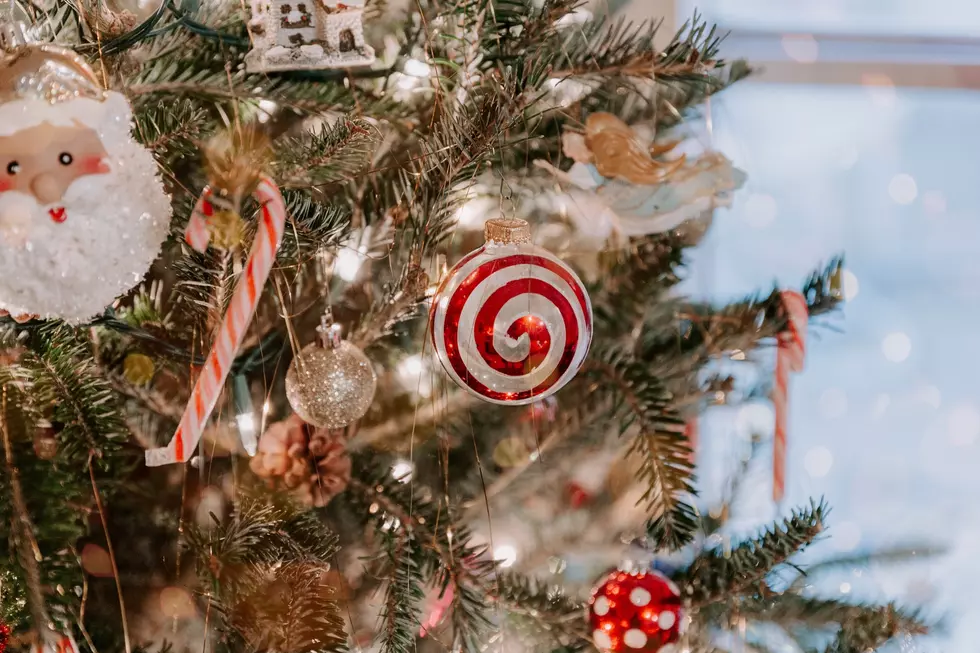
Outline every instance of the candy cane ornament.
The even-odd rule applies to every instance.
[[[246,264],[243,277],[236,288],[215,343],[200,373],[175,435],[167,447],[149,450],[145,454],[147,466],[159,466],[187,460],[201,438],[204,427],[217,402],[247,328],[256,310],[262,289],[269,275],[284,232],[286,217],[286,208],[278,187],[269,177],[262,177],[254,194],[262,209],[262,218]],[[214,214],[210,190],[206,189],[199,200],[191,216],[186,232],[186,240],[196,251],[206,251],[210,237],[207,219]],[[255,441],[243,443],[250,454],[255,454]]]
[[[462,259],[448,274],[433,299],[430,321],[432,339],[436,352],[449,376],[465,390],[491,403],[514,405],[527,404],[552,395],[571,380],[580,368],[588,352],[593,330],[591,302],[583,284],[569,267],[548,252],[531,244],[528,223],[522,220],[495,219],[487,222],[485,233],[487,244]]]
[[[785,493],[785,478],[788,412],[788,396],[790,372],[801,372],[804,367],[806,336],[809,315],[807,300],[801,293],[794,291],[782,291],[781,298],[787,319],[787,328],[778,337],[775,379],[772,395],[775,417],[773,463],[773,500],[780,503]]]

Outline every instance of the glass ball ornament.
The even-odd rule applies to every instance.
[[[595,646],[604,653],[655,653],[679,639],[682,618],[680,591],[674,583],[658,572],[642,571],[631,573],[617,570],[605,576],[593,591],[588,606],[590,627]]]
[[[349,425],[364,415],[372,403],[376,387],[376,375],[369,359],[358,347],[340,338],[340,325],[333,324],[328,327],[321,325],[319,340],[303,349],[294,359],[287,373],[285,382],[287,398],[295,413],[308,423],[321,428],[339,428]]]
[[[25,24],[0,19],[0,308],[15,316],[27,315],[60,319],[73,324],[88,321],[138,284],[150,268],[169,232],[172,208],[152,153],[133,137],[133,110],[124,94],[105,90],[93,69],[73,51],[53,44],[31,42]]]
[[[593,327],[592,307],[586,288],[571,268],[547,251],[532,244],[528,223],[522,220],[492,219],[485,224],[486,244],[460,260],[443,280],[433,299],[431,321],[431,335],[437,355],[449,376],[466,391],[488,402],[509,405],[527,404],[551,396],[571,380],[583,364],[591,342]]]

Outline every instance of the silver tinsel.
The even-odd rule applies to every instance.
[[[309,423],[322,428],[338,428],[346,426],[364,415],[372,403],[376,386],[376,376],[369,359],[360,349],[348,342],[339,340],[339,327],[333,325],[322,342],[316,342],[303,349],[291,364],[286,377],[286,395],[296,414]]]

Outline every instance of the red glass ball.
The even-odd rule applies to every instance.
[[[681,618],[681,600],[679,590],[675,584],[658,572],[631,573],[615,571],[605,577],[593,591],[589,603],[589,617],[593,640],[598,649],[604,653],[654,653],[679,638]]]

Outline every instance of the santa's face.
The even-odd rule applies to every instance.
[[[76,322],[92,317],[139,282],[157,254],[168,231],[170,215],[169,199],[163,191],[152,156],[131,138],[129,107],[123,97],[113,93],[104,103],[82,98],[51,107],[27,107],[20,116],[25,123],[0,132],[0,307],[15,313],[29,313]]]
[[[76,179],[83,176],[109,173],[107,153],[97,133],[92,129],[76,122],[72,125],[64,126],[45,123],[24,129],[10,135],[0,137],[0,192],[15,191],[32,195],[41,206],[49,206],[48,215],[56,222],[64,222],[69,216],[61,203],[66,191]]]

